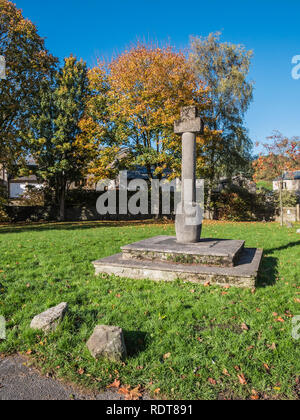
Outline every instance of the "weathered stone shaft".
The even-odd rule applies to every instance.
[[[182,203],[194,203],[196,200],[196,133],[183,133],[182,138]]]
[[[200,241],[202,224],[201,210],[199,205],[196,202],[196,134],[203,133],[203,121],[198,115],[198,111],[195,106],[183,107],[181,113],[181,119],[175,122],[174,127],[174,133],[182,135],[182,193],[181,202],[177,208],[176,217],[176,235],[178,243],[196,243]]]

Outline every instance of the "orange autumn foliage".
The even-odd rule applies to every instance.
[[[288,171],[295,171],[300,169],[300,141],[298,137],[295,137],[290,139],[284,136],[279,132],[275,132],[272,136],[267,139],[271,142],[263,145],[265,153],[260,155],[258,159],[253,163],[254,173],[253,177],[255,182],[262,180],[267,180],[271,181],[278,177],[282,176],[283,172]]]
[[[180,137],[174,135],[173,127],[175,120],[179,118],[181,106],[196,105],[203,115],[208,105],[208,90],[203,83],[198,81],[183,53],[175,51],[170,47],[160,47],[138,44],[115,58],[107,66],[100,62],[97,67],[90,71],[90,85],[94,94],[88,105],[88,112],[82,123],[87,135],[94,137],[98,142],[98,157],[90,168],[90,172],[97,179],[107,177],[112,168],[109,164],[104,167],[102,157],[117,154],[125,146],[129,152],[123,156],[123,165],[141,165],[147,167],[149,177],[161,175],[167,167],[171,172],[171,178],[180,173],[181,148]]]

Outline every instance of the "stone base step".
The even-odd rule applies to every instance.
[[[158,236],[122,247],[123,259],[127,260],[131,259],[144,261],[147,260],[154,262],[160,261],[163,262],[187,264],[199,264],[212,266],[231,267],[236,265],[244,248],[245,241],[237,240],[213,239],[202,239],[199,243],[191,244],[181,244],[176,242],[176,237],[168,236]]]
[[[239,287],[247,287],[251,288],[255,287],[258,272],[263,253],[262,249],[256,249],[248,248],[243,250],[238,263],[235,267],[222,267],[198,265],[192,265],[180,264],[172,262],[149,261],[145,260],[141,261],[132,259],[123,259],[122,253],[96,261],[93,264],[97,275],[104,274],[114,275],[119,277],[137,279],[148,279],[158,281],[173,281],[179,279],[188,282],[204,284],[208,282],[218,285],[227,285]]]

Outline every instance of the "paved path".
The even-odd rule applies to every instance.
[[[108,391],[98,394],[87,391],[87,392],[81,390],[75,386],[67,385],[57,380],[42,376],[36,369],[26,366],[27,359],[18,355],[0,359],[0,401],[3,400],[122,400],[123,398],[115,391]]]

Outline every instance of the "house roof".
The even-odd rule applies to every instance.
[[[297,171],[288,171],[284,173],[284,175],[283,180],[300,180],[300,170],[295,170]],[[283,178],[279,177],[275,179],[275,181],[279,181]]]
[[[21,182],[38,182],[38,180],[36,176],[34,175],[28,175],[28,176],[13,178],[10,179],[10,182],[16,183]]]
[[[37,166],[37,162],[35,160],[32,156],[28,156],[26,159],[26,164],[30,166]]]

